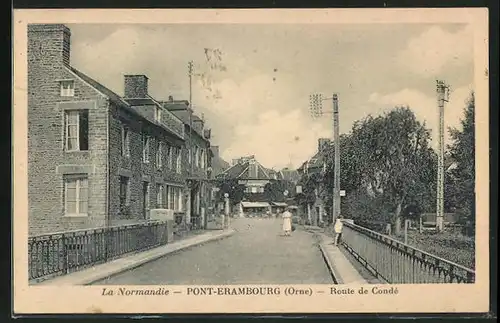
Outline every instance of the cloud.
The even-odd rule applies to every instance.
[[[427,127],[431,130],[432,142],[432,147],[437,148],[438,141],[438,128],[439,130],[437,99],[415,89],[403,89],[397,92],[386,94],[372,93],[367,101],[374,106],[373,111],[377,114],[391,109],[397,106],[409,106],[415,114],[418,120],[425,122]],[[445,104],[445,112],[444,119],[446,129],[449,127],[460,128],[460,121],[463,117],[464,109],[473,87],[470,85],[451,90],[449,102]],[[447,130],[445,132],[445,143],[450,143],[450,137]]]
[[[410,39],[407,43],[407,47],[397,55],[397,61],[399,65],[418,75],[438,77],[444,68],[448,66],[459,66],[472,63],[473,53],[473,35],[471,26],[467,26],[454,33],[446,31],[438,26],[433,26],[418,36]]]
[[[330,131],[321,125],[313,122],[308,118],[302,110],[296,109],[283,114],[275,110],[266,111],[260,114],[255,122],[247,124],[241,124],[236,128],[235,135],[229,147],[222,152],[222,156],[227,160],[241,156],[250,155],[254,155],[264,166],[269,167],[281,168],[286,166],[290,160],[294,167],[298,167],[303,162],[314,154],[317,146],[317,137],[329,137]]]

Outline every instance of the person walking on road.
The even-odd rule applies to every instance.
[[[282,214],[283,221],[283,225],[282,227],[285,236],[289,236],[291,235],[292,227],[292,223],[291,218],[292,220],[292,215],[290,211],[287,208]]]
[[[334,242],[335,246],[338,246],[339,241],[342,233],[343,225],[342,221],[341,220],[342,217],[340,215],[336,220],[334,226]]]

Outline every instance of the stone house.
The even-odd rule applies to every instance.
[[[186,158],[188,151],[184,122],[147,93],[147,78],[143,75],[126,75],[124,81],[125,94],[123,98],[93,79],[70,65],[70,29],[60,24],[34,24],[28,26],[28,175],[29,235],[34,235],[88,228],[93,228],[149,221],[152,209],[165,209],[184,214],[188,211],[184,195],[187,179]]]
[[[320,180],[314,188],[314,201],[301,206],[303,209],[301,213],[306,214],[307,218],[307,221],[313,225],[318,225],[324,223],[330,207],[325,204],[325,196],[327,193],[323,184],[322,183],[322,178],[326,170],[326,165],[327,149],[331,144],[331,140],[327,138],[318,138],[318,145],[316,153],[309,159],[302,164],[297,170],[300,175],[303,183],[308,177],[316,175]]]

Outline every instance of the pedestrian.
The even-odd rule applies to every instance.
[[[336,220],[334,226],[334,242],[335,246],[337,246],[339,242],[340,238],[342,234],[343,224],[341,220],[343,216],[339,216]]]
[[[282,213],[283,223],[283,224],[282,228],[285,236],[289,236],[291,235],[292,227],[292,216],[291,212],[287,209]]]

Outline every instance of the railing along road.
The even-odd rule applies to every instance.
[[[138,224],[111,227],[80,230],[29,237],[28,242],[29,280],[35,279],[51,275],[60,275],[79,270],[86,267],[111,260],[128,253],[139,251],[166,244],[168,240],[167,235],[167,221],[162,222],[150,222]]]
[[[342,243],[347,249],[352,254],[368,269],[377,277],[389,283],[473,283],[475,279],[475,271],[408,245],[382,234],[348,222],[344,222],[342,233]]]

